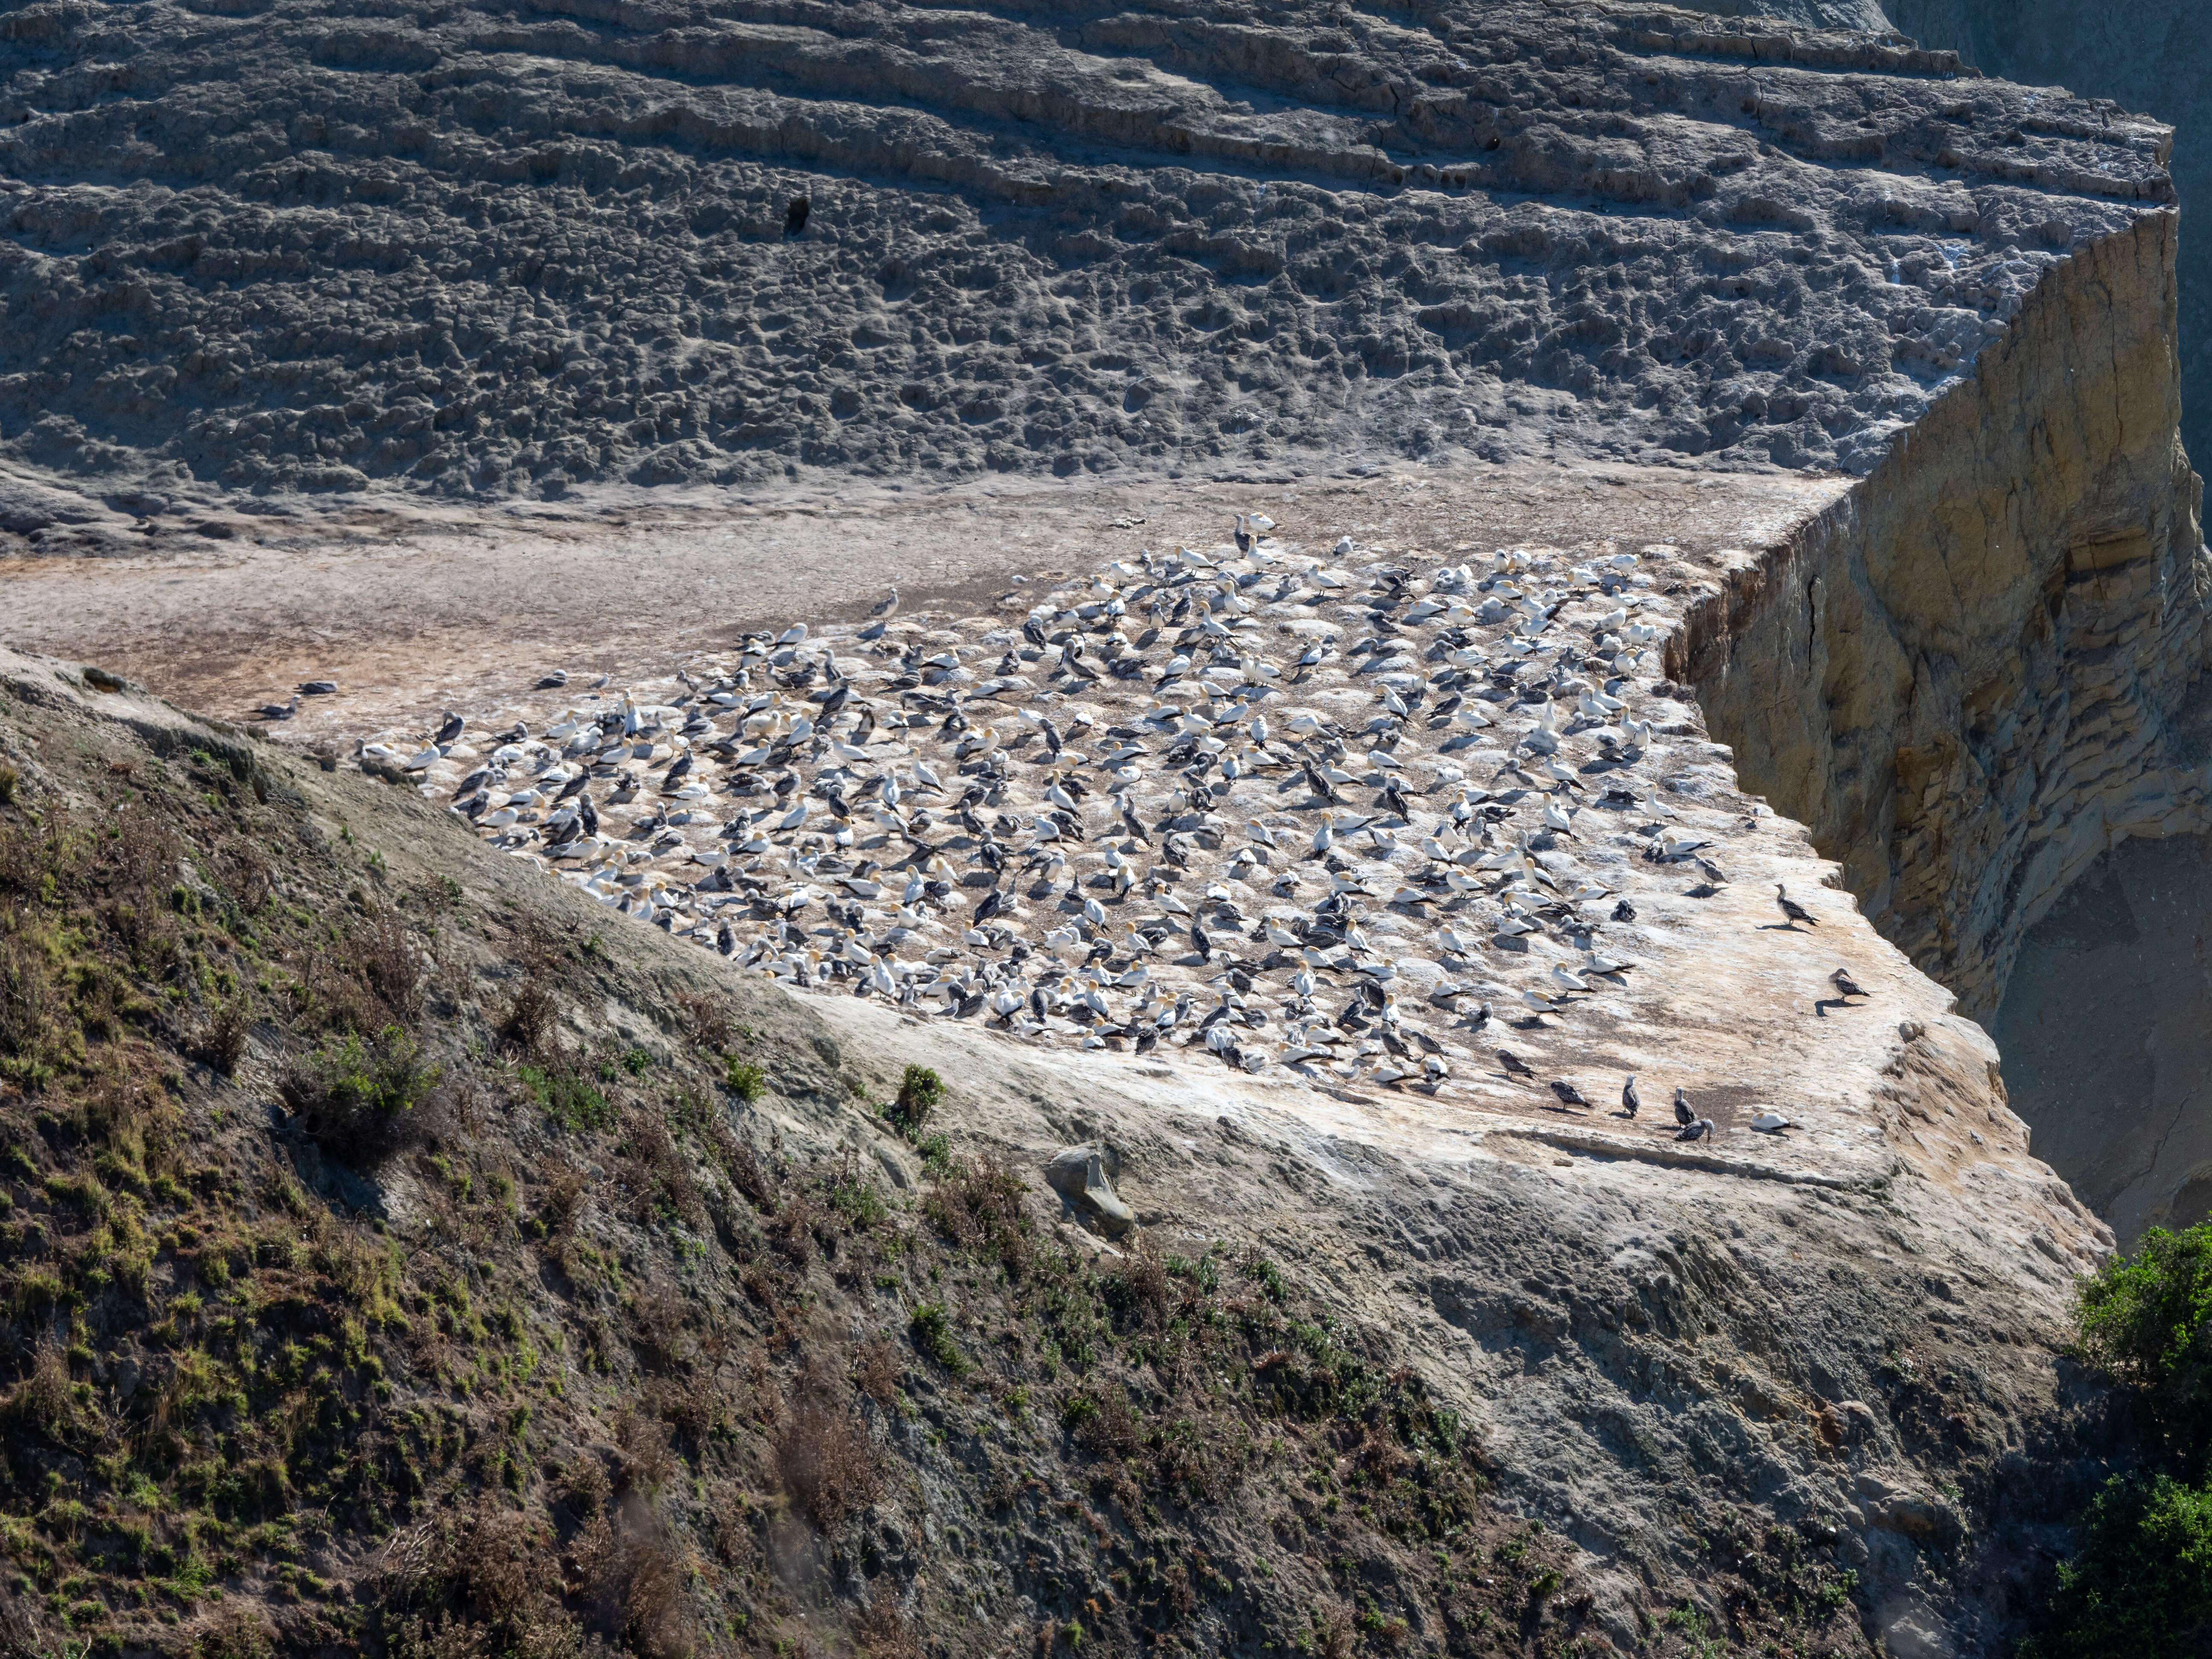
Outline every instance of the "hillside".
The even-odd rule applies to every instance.
[[[1152,1078],[834,1000],[797,999],[544,881],[401,790],[293,761],[94,675],[11,657],[0,722],[4,911],[9,1439],[4,1508],[18,1641],[143,1651],[555,1651],[602,1639],[637,1652],[1133,1650],[1693,1653],[1713,1634],[1799,1652],[1866,1652],[1875,1632],[1937,1616],[2002,1632],[2008,1580],[2086,1474],[2053,1363],[2063,1276],[2020,1271],[1971,1185],[1942,1194],[1911,1173],[1867,1188],[1765,1183],[1487,1147],[1451,1175],[1382,1118],[1284,1107],[1162,1066]],[[1105,1134],[1142,1228],[1118,1248],[1064,1215],[1035,1167],[1059,1143]],[[933,1113],[896,1103],[915,1060],[946,1081]],[[1973,1086],[1940,1070],[1901,1073],[1904,1101]]]
[[[69,681],[14,658],[0,711],[0,1106],[11,1149],[5,1182],[9,1638],[24,1652],[89,1640],[103,1651],[567,1652],[602,1638],[635,1652],[769,1651],[954,1652],[971,1641],[1239,1647],[1407,1638],[1547,1652],[1589,1621],[1591,1600],[1561,1544],[1486,1498],[1494,1474],[1474,1425],[1399,1361],[1387,1332],[1340,1316],[1243,1241],[1117,1251],[1058,1219],[1058,1200],[959,1121],[891,1127],[901,1079],[881,1044],[843,1044],[805,1009],[510,872],[380,785],[325,777],[132,697],[85,710]],[[1852,1634],[1834,1567],[1752,1547],[1745,1565],[1775,1601],[1762,1625]]]

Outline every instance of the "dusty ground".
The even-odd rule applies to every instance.
[[[897,585],[904,608],[971,615],[1024,579],[1085,571],[1138,548],[1218,542],[1238,510],[1265,510],[1287,538],[1324,547],[1340,535],[1435,549],[1611,538],[1757,548],[1841,492],[1845,481],[1784,474],[1726,474],[1607,465],[1470,465],[1262,482],[1158,478],[1112,484],[1023,482],[912,493],[868,485],[780,495],[706,490],[445,511],[415,501],[300,510],[283,519],[217,515],[231,539],[157,532],[137,556],[0,558],[0,640],[19,648],[106,665],[189,707],[237,717],[313,677],[336,679],[342,695],[309,702],[279,737],[337,740],[459,708],[488,715],[555,666],[577,675],[664,673],[686,653],[726,647],[748,629],[859,618]]]

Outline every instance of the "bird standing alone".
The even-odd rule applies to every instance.
[[[1632,1120],[1635,1119],[1640,1109],[1640,1098],[1637,1090],[1635,1076],[1632,1074],[1626,1079],[1621,1091],[1621,1103],[1626,1116]]]
[[[1810,926],[1817,926],[1817,922],[1808,911],[1788,896],[1784,886],[1778,883],[1776,903],[1785,917],[1787,927],[1793,930],[1800,921]]]
[[[1844,969],[1838,968],[1829,976],[1838,995],[1844,999],[1865,997],[1869,994]]]

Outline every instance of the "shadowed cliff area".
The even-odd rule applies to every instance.
[[[2146,1227],[2187,1228],[2212,1215],[2212,846],[2202,836],[2124,842],[2095,864],[2027,933],[2014,973],[1990,1028],[2002,1051],[2009,1102],[2034,1130],[2034,1146],[2130,1245]]]

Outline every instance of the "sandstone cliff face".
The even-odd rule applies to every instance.
[[[2026,930],[2101,851],[2126,836],[2192,833],[2206,827],[2208,588],[2212,588],[2198,517],[2201,489],[2179,447],[2173,349],[2175,218],[2161,214],[2075,256],[2024,304],[2005,337],[1846,498],[1763,559],[1751,557],[1678,642],[1677,672],[1697,685],[1716,732],[1734,745],[1741,777],[1812,826],[1882,930],[1980,1019],[1994,1013]]]

